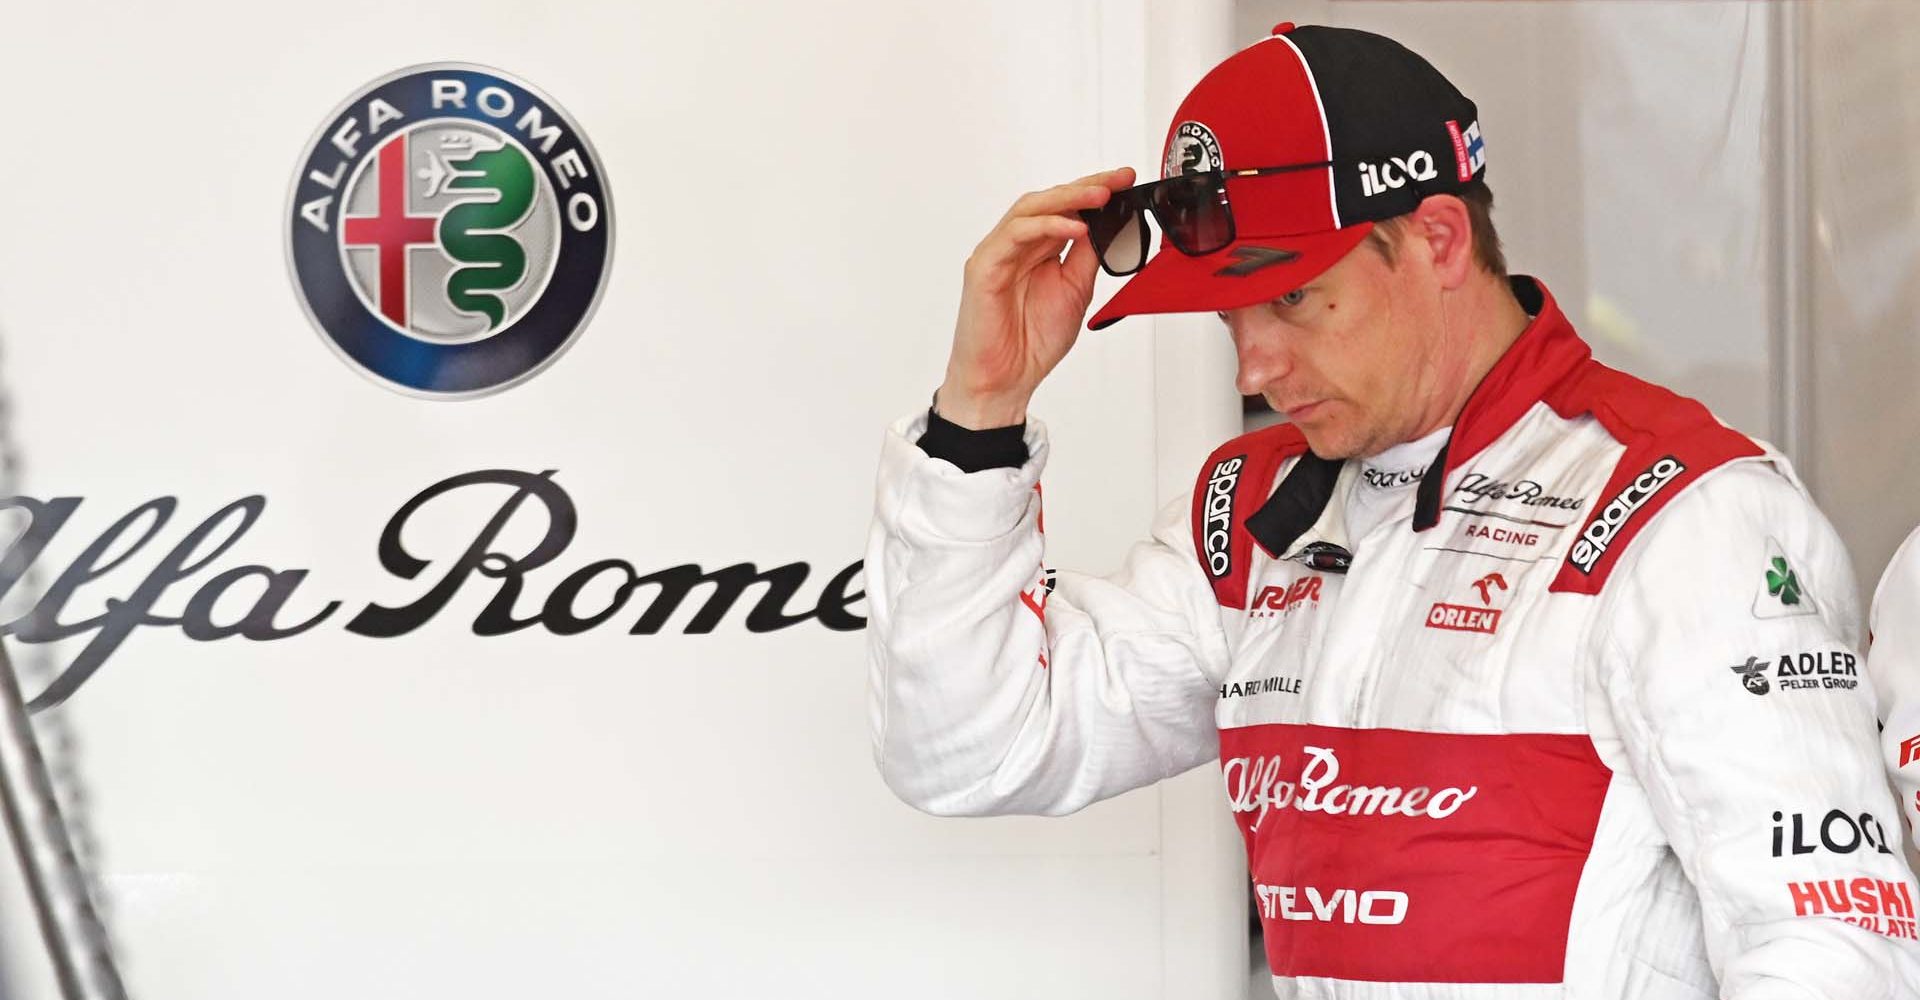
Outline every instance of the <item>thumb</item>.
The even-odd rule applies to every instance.
[[[1083,236],[1071,242],[1062,265],[1062,277],[1082,302],[1091,302],[1094,281],[1099,267],[1098,257],[1089,239]]]

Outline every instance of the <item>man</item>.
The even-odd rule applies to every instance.
[[[883,450],[869,572],[874,737],[881,773],[903,799],[935,814],[1061,813],[1221,757],[1228,803],[1243,834],[1277,993],[1312,997],[1885,998],[1919,990],[1913,877],[1887,842],[1895,811],[1877,755],[1873,699],[1857,665],[1859,614],[1845,551],[1777,453],[1718,424],[1700,405],[1596,364],[1541,284],[1506,276],[1491,223],[1476,108],[1422,58],[1366,32],[1285,25],[1200,80],[1174,117],[1160,183],[1133,189],[1130,171],[1111,171],[1020,198],[969,259],[950,364],[931,411],[895,424]],[[1113,578],[1044,572],[1038,482],[1048,445],[1026,402],[1077,337],[1098,258],[1118,273],[1140,266],[1146,208],[1168,242],[1090,323],[1146,312],[1218,310],[1233,337],[1242,392],[1261,392],[1290,422],[1227,442],[1201,466],[1191,505],[1171,507]]]

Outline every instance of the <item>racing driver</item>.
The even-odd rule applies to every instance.
[[[1282,998],[1872,999],[1920,996],[1915,882],[1900,853],[1898,814],[1881,760],[1851,567],[1839,540],[1778,452],[1718,423],[1702,405],[1598,364],[1541,282],[1507,274],[1493,226],[1477,108],[1426,61],[1389,39],[1360,31],[1285,25],[1206,74],[1170,123],[1160,180],[1138,186],[1124,167],[1020,197],[968,259],[950,361],[930,411],[894,423],[883,447],[868,572],[873,742],[882,776],[902,799],[933,814],[1064,813],[1217,758],[1246,853],[1275,989]],[[1218,311],[1236,346],[1239,390],[1263,395],[1288,421],[1226,442],[1199,466],[1192,498],[1170,506],[1113,577],[1044,571],[1039,481],[1049,444],[1027,401],[1075,341],[1098,267],[1134,276],[1088,325],[1149,312]],[[1163,242],[1149,260],[1151,215]]]

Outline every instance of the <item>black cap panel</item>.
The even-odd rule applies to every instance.
[[[1472,178],[1485,176],[1484,148],[1480,141],[1476,106],[1425,59],[1390,38],[1360,30],[1301,25],[1287,34],[1310,67],[1325,114],[1332,147],[1335,196],[1342,225],[1383,219],[1412,212],[1426,195],[1458,191]]]

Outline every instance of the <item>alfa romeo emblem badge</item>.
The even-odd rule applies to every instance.
[[[564,110],[530,85],[497,70],[471,64],[441,63],[406,68],[368,84],[343,102],[324,122],[302,156],[286,215],[288,257],[296,292],[320,336],[350,365],[396,391],[442,400],[496,393],[530,378],[555,361],[584,329],[606,284],[611,258],[612,208],[603,170],[585,134]]]

